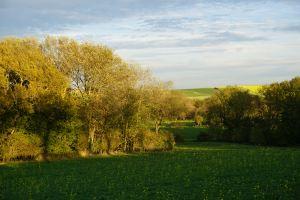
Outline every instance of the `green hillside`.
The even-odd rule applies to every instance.
[[[190,98],[197,99],[204,99],[210,97],[216,90],[213,88],[195,88],[193,89],[179,89],[178,91],[182,92],[185,95]],[[258,85],[236,85],[236,87],[239,87],[250,90],[251,93],[257,93],[262,86]],[[218,88],[224,88],[227,86],[221,86]]]
[[[191,98],[204,99],[212,95],[215,91],[215,89],[213,88],[197,88],[193,89],[183,89],[177,90],[181,92],[188,97]]]

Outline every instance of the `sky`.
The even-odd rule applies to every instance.
[[[80,40],[104,44],[110,47],[126,61],[139,64],[143,67],[151,70],[155,76],[164,81],[173,81],[175,88],[193,88],[231,85],[266,84],[276,81],[286,80],[300,75],[300,0],[0,0],[0,38],[11,36],[21,37],[33,36],[41,39],[48,35],[67,36]]]

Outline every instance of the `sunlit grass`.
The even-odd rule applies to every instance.
[[[197,99],[202,100],[207,98],[211,96],[216,90],[213,88],[196,88],[192,89],[183,89],[177,90],[183,93],[186,96],[192,99]],[[251,93],[256,94],[257,94],[262,87],[261,85],[234,85],[237,87],[243,88],[250,91]],[[224,88],[228,86],[226,86],[220,86],[217,88]]]

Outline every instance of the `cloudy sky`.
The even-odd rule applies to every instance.
[[[172,80],[176,88],[192,88],[233,84],[258,84],[289,79],[300,74],[300,0],[144,0],[0,0],[0,38],[11,36],[35,36],[41,39],[47,35],[60,35],[69,36],[82,41],[90,41],[105,44],[111,47],[120,55],[128,61],[138,63],[146,68],[150,68],[156,76],[165,81]]]

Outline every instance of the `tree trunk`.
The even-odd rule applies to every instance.
[[[111,137],[107,134],[111,134],[110,133],[106,133],[104,136],[107,143],[107,152],[105,153],[110,154],[111,150]]]
[[[94,144],[95,130],[96,130],[95,126],[90,126],[89,129],[89,148],[92,153],[94,150]]]
[[[156,121],[155,124],[155,131],[157,135],[159,132],[160,125],[159,121]]]
[[[128,150],[128,138],[127,134],[128,124],[126,121],[125,126],[123,131],[125,132],[123,132],[124,138],[124,152],[127,152]]]

